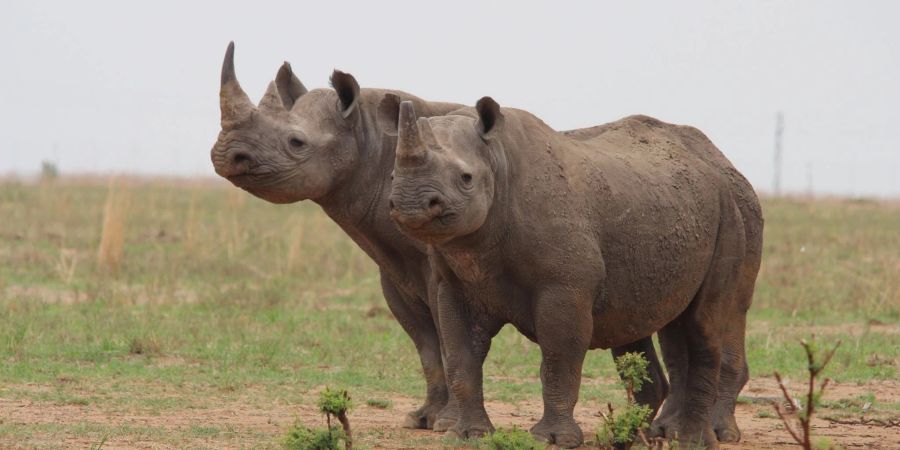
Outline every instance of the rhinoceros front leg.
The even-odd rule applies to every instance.
[[[460,439],[477,438],[493,431],[494,428],[485,410],[482,383],[482,366],[490,348],[491,339],[499,330],[502,325],[480,315],[471,314],[461,293],[443,281],[438,288],[438,306],[440,331],[445,348],[446,368],[450,391],[458,404],[458,420],[445,432],[448,437]]]
[[[439,413],[432,429],[436,432],[446,432],[457,422],[460,413],[459,408],[459,403],[448,386],[448,400],[446,405]],[[437,300],[438,292],[438,287],[441,280],[440,276],[436,273],[432,273],[432,277],[429,281],[429,299],[428,303],[432,316],[433,322],[438,330],[437,334],[440,339],[443,339],[440,332],[440,326],[439,309]],[[446,344],[441,340],[441,350],[443,365],[445,372],[445,379],[450,379],[446,374],[447,361]]]
[[[418,299],[412,299],[401,294],[394,284],[382,274],[381,281],[383,293],[389,308],[396,319],[413,341],[420,359],[426,383],[426,397],[424,405],[417,409],[408,413],[403,422],[403,427],[418,429],[431,429],[437,420],[438,415],[448,403],[448,391],[441,354],[440,340],[434,322],[426,304]]]
[[[583,433],[574,418],[574,407],[578,400],[583,362],[590,343],[593,327],[590,303],[587,299],[574,298],[573,293],[567,289],[546,289],[536,301],[535,316],[535,327],[536,335],[542,354],[542,360],[540,373],[543,387],[544,414],[540,421],[532,427],[531,432],[536,438],[566,448],[579,447],[583,442]]]

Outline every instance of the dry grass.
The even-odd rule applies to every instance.
[[[119,272],[122,263],[125,240],[126,224],[130,197],[128,191],[120,189],[116,180],[113,176],[109,181],[103,217],[100,241],[97,251],[97,264],[100,269],[114,274]]]
[[[386,412],[378,430],[360,441],[409,448],[424,447],[412,434],[399,441],[391,427],[424,391],[418,359],[407,335],[385,310],[374,263],[314,204],[271,205],[217,180],[121,179],[110,187],[108,179],[62,177],[46,184],[0,183],[0,340],[0,408],[20,398],[32,416],[60,405],[78,409],[65,424],[48,412],[44,419],[0,422],[0,448],[14,442],[42,449],[52,443],[85,448],[111,432],[110,445],[242,447],[266,447],[279,432],[266,420],[280,406],[287,424],[309,395],[326,386],[349,388],[356,398],[407,398]],[[829,368],[838,385],[896,379],[900,365],[900,262],[900,203],[840,200],[763,199],[766,222],[764,260],[750,317],[747,348],[753,381],[778,369],[787,377],[801,376],[807,368],[794,342],[814,332],[826,342],[844,340]],[[485,365],[485,392],[496,405],[530,404],[528,413],[540,414],[539,348],[509,327],[498,335]],[[585,359],[582,405],[601,405],[620,396],[609,354],[597,351]],[[214,409],[225,403],[255,410],[261,420],[244,434],[229,432]],[[135,416],[164,418],[142,429],[117,426]],[[191,419],[173,428],[166,418],[189,410]],[[518,406],[511,406],[507,424],[524,424]],[[99,263],[101,253],[114,264],[115,276]],[[896,400],[890,400],[885,415],[900,408]],[[87,408],[98,413],[89,419],[78,419]],[[429,437],[426,442],[433,448],[441,444]]]

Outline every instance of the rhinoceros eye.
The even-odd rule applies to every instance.
[[[462,181],[466,184],[468,184],[472,182],[472,175],[468,173],[463,173],[461,176]]]
[[[291,138],[290,138],[289,142],[291,146],[295,148],[299,148],[303,146],[304,142],[301,140],[295,137]]]

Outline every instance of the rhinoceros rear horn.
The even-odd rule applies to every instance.
[[[279,89],[278,89],[275,81],[270,82],[264,95],[260,101],[258,106],[260,110],[265,113],[274,114],[282,113],[287,111],[283,102]]]
[[[241,87],[236,78],[234,63],[234,43],[230,42],[225,55],[222,68],[220,94],[221,119],[224,125],[238,122],[247,118],[255,107]]]
[[[400,103],[398,123],[398,142],[396,155],[399,162],[415,163],[424,160],[425,154],[425,149],[419,131],[418,122],[412,101],[404,101]]]

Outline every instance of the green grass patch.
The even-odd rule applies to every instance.
[[[271,205],[221,183],[124,180],[117,190],[128,199],[121,264],[115,273],[98,269],[97,259],[108,187],[105,182],[62,179],[40,184],[0,183],[0,341],[0,396],[98,410],[114,415],[128,413],[163,415],[168,411],[213,408],[222,399],[238,399],[263,410],[273,404],[301,404],[325,386],[341,386],[368,402],[393,395],[421,398],[426,390],[413,344],[389,314],[369,314],[384,309],[377,267],[314,204]],[[763,201],[766,222],[763,264],[748,322],[747,348],[752,376],[770,375],[776,369],[793,378],[804,374],[805,365],[797,340],[815,333],[821,342],[844,341],[830,366],[828,375],[840,381],[893,380],[900,364],[900,240],[900,208],[896,204],[834,200],[807,201],[780,199]],[[111,446],[123,435],[178,447],[194,438],[223,443],[236,438],[224,425],[189,427],[174,431],[85,424],[76,425],[0,424],[0,446],[12,442],[41,447],[60,441],[60,435],[85,436],[96,442],[109,433]],[[508,326],[495,339],[484,367],[486,399],[513,402],[540,399],[539,348]],[[608,351],[590,351],[585,362],[581,401],[621,405],[616,373]],[[273,438],[242,431],[248,445],[273,445]]]

